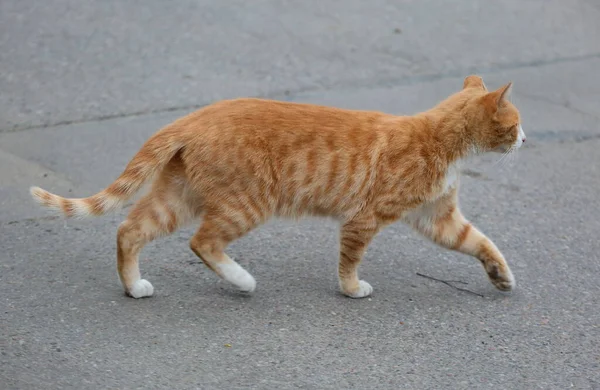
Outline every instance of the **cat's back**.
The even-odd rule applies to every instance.
[[[328,192],[348,195],[368,189],[377,154],[386,137],[379,128],[381,121],[390,116],[379,112],[359,111],[300,103],[294,103],[252,98],[219,101],[198,111],[187,119],[188,137],[182,155],[189,177],[202,178],[197,187],[216,186],[224,191],[228,188],[251,188],[261,182],[261,188],[272,188],[269,183],[277,183],[278,192],[284,193],[293,198],[299,189],[329,188]]]
[[[332,130],[339,134],[348,131],[372,131],[374,123],[380,118],[387,115],[379,112],[344,109],[312,104],[280,101],[255,98],[239,98],[237,99],[219,101],[198,111],[194,116],[196,121],[210,132],[218,132],[221,137],[230,132],[239,135],[243,132],[257,133],[274,132],[291,135],[318,132],[322,134]]]

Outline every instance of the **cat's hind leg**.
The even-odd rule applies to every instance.
[[[141,278],[138,261],[138,255],[144,246],[159,237],[173,233],[177,228],[193,219],[194,215],[189,206],[189,199],[185,199],[185,187],[182,181],[172,172],[164,173],[158,178],[149,194],[134,205],[126,220],[119,226],[117,236],[117,268],[120,279],[124,287],[126,294],[134,298],[150,297],[154,290],[150,282]]]
[[[202,224],[190,242],[190,248],[205,264],[209,268],[222,278],[237,287],[240,291],[247,292],[251,292],[255,290],[256,284],[254,277],[236,262],[227,255],[224,251],[229,243],[242,236],[256,226],[256,223],[250,219],[246,219],[242,213],[236,210],[227,212],[221,210],[218,212],[209,212],[204,215]]]

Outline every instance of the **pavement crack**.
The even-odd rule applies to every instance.
[[[546,143],[554,142],[559,143],[582,143],[596,140],[600,139],[600,133],[584,132],[577,132],[566,130],[562,131],[558,130],[559,131],[535,131],[528,134],[528,139],[530,138],[537,141],[543,141]],[[525,147],[533,147],[533,145],[528,145]]]
[[[143,110],[134,112],[105,115],[92,118],[85,118],[61,121],[38,125],[19,127],[15,127],[11,129],[0,131],[0,133],[12,133],[31,130],[50,128],[75,124],[92,123],[96,123],[115,119],[137,117],[154,114],[157,114],[170,112],[197,109],[209,104],[205,103],[206,104],[190,105],[169,107],[167,108]]]
[[[564,108],[578,114],[590,117],[597,120],[600,120],[600,116],[594,114],[578,108],[574,106],[567,100],[563,102],[559,102],[552,99],[546,97],[533,94],[525,93],[519,93],[519,96],[531,99],[531,100],[543,102],[552,105]]]
[[[328,84],[313,85],[293,90],[286,89],[263,95],[256,95],[255,98],[278,99],[293,101],[302,94],[305,93],[336,89],[387,87],[393,87],[413,85],[424,83],[429,83],[441,80],[464,77],[469,74],[492,74],[506,71],[547,66],[563,63],[587,61],[588,60],[600,59],[600,52],[575,56],[561,57],[550,59],[541,59],[523,62],[515,62],[499,64],[488,67],[480,67],[476,66],[443,72],[401,77],[402,78],[373,78],[344,80]],[[148,115],[188,110],[195,110],[210,104],[206,103],[182,105],[163,108],[149,109],[131,112],[111,114],[89,118],[82,118],[28,126],[16,126],[6,129],[0,129],[0,133],[6,133],[48,128],[77,124],[101,122],[114,119],[136,117]],[[568,106],[562,106],[580,113],[600,119],[592,114]],[[561,103],[549,101],[549,103],[561,105]]]
[[[31,130],[51,128],[70,125],[88,123],[96,123],[116,119],[138,117],[149,115],[180,111],[191,111],[196,110],[211,104],[210,102],[195,104],[183,105],[161,108],[149,109],[131,112],[104,115],[91,118],[82,118],[29,126],[15,127],[7,129],[0,129],[0,134],[5,133],[12,133]],[[277,98],[289,101],[293,95],[308,92],[315,90],[321,90],[325,88],[320,86],[311,86],[306,88],[300,88],[292,92],[288,89],[286,89],[269,94],[253,96],[256,98],[275,99]]]
[[[47,221],[52,221],[61,219],[65,221],[68,219],[61,215],[46,215],[46,216],[18,219],[0,223],[0,226],[6,226],[19,224],[23,224]],[[118,210],[105,214],[107,216],[111,214],[115,214],[120,211],[128,209],[136,203],[131,201],[124,205]]]
[[[3,223],[2,225],[12,225],[24,223],[29,223],[43,221],[49,221],[56,220],[62,218],[62,216],[56,215],[52,215],[50,216],[46,216],[34,218],[27,218],[18,220],[14,220]]]
[[[586,55],[563,57],[545,60],[536,60],[524,62],[516,62],[500,64],[488,67],[481,67],[475,66],[462,69],[457,69],[444,72],[426,74],[396,78],[395,77],[383,78],[372,78],[356,80],[344,80],[327,85],[323,88],[314,87],[302,92],[310,92],[329,89],[371,88],[407,86],[434,82],[447,79],[460,78],[465,77],[470,74],[493,74],[507,71],[547,66],[563,63],[587,61],[589,60],[600,59],[600,53],[593,53]],[[301,92],[295,92],[294,95],[297,95]]]

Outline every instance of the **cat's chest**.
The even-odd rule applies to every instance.
[[[458,164],[453,164],[448,167],[444,177],[440,181],[439,186],[440,190],[439,191],[439,195],[443,195],[447,193],[456,187],[458,183],[460,168]]]

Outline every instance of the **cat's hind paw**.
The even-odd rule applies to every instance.
[[[231,260],[230,262],[226,262],[218,265],[220,275],[226,280],[236,286],[240,291],[249,293],[254,291],[256,287],[256,282],[253,276],[249,273],[235,261]]]
[[[370,284],[363,280],[359,280],[358,286],[355,290],[350,292],[346,291],[341,291],[347,296],[353,298],[362,298],[367,297],[371,295],[373,291],[373,287]]]

